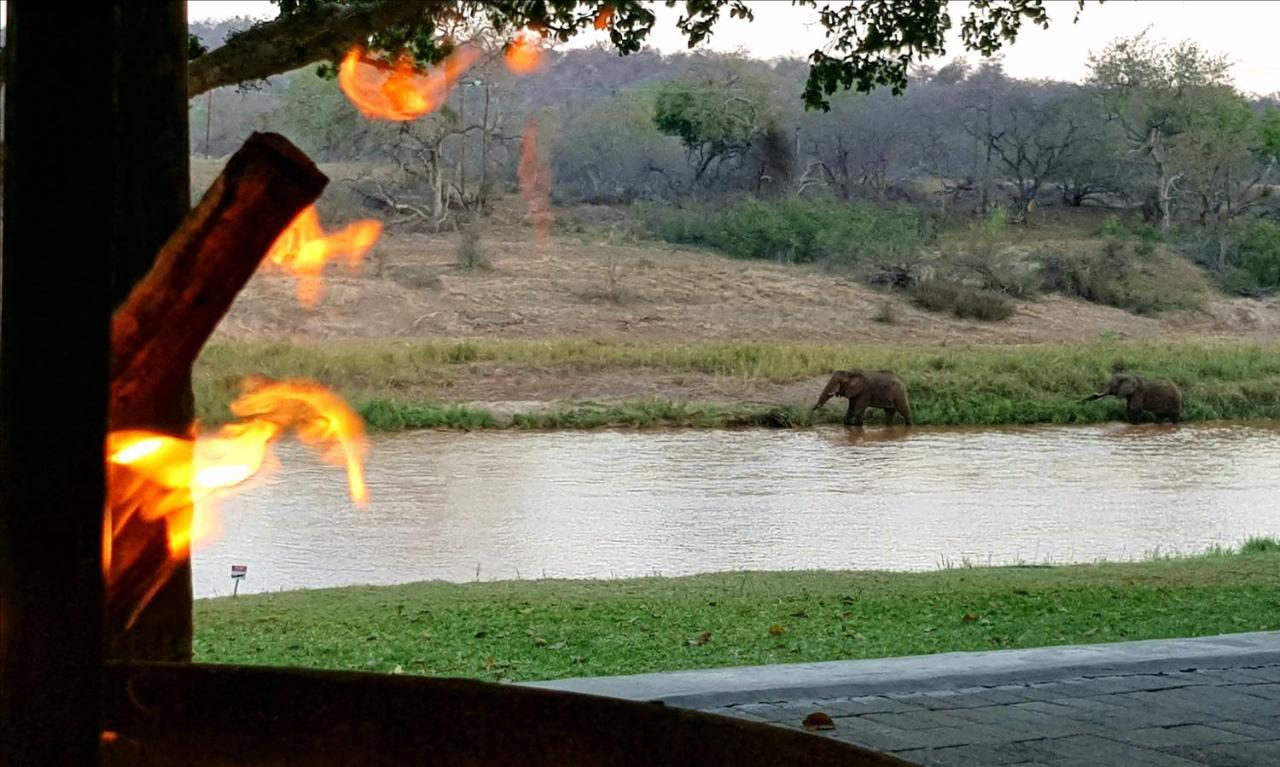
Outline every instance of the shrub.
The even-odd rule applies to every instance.
[[[457,264],[466,270],[481,269],[486,269],[490,267],[490,263],[481,251],[479,232],[470,224],[458,227],[460,236],[457,255]]]
[[[832,200],[789,200],[770,202],[748,199],[722,210],[701,206],[683,209],[651,208],[646,217],[649,228],[656,236],[669,242],[710,247],[736,258],[763,259],[786,263],[816,263],[834,266],[876,269],[912,260],[919,249],[932,238],[932,228],[910,207],[879,207],[867,204],[851,205]]]
[[[1150,256],[1136,258],[1126,253],[1123,241],[1118,238],[1108,238],[1099,252],[1079,251],[1053,251],[1040,255],[1042,287],[1046,292],[1054,292],[1100,304],[1112,306],[1140,314],[1155,314],[1166,310],[1198,308],[1204,295],[1204,277],[1193,265],[1184,259],[1171,257],[1159,258],[1153,250]]]
[[[897,315],[893,305],[889,301],[884,301],[878,308],[872,317],[873,321],[883,324],[895,324],[897,321]]]
[[[948,279],[935,278],[920,282],[910,289],[911,299],[918,306],[930,311],[949,312],[959,318],[993,321],[1006,319],[1014,313],[1015,306],[1007,297],[995,292],[978,288]]]
[[[1280,539],[1269,537],[1252,537],[1245,541],[1240,550],[1242,554],[1259,554],[1280,552]]]
[[[1264,220],[1256,220],[1240,226],[1236,234],[1237,243],[1229,257],[1230,270],[1224,279],[1224,288],[1230,292],[1246,295],[1257,295],[1280,288],[1280,224]]]

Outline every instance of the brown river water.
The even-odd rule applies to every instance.
[[[957,564],[1032,564],[1134,559],[1157,553],[1195,553],[1217,544],[1234,546],[1248,536],[1280,534],[1280,424],[1170,426],[1112,424],[1100,426],[991,429],[868,428],[862,433],[835,428],[795,431],[418,432],[373,438],[369,461],[370,507],[352,507],[341,471],[315,463],[301,448],[286,446],[279,452],[284,467],[271,478],[225,504],[222,535],[195,553],[195,595],[230,594],[230,564],[249,566],[240,593],[358,584],[387,584],[437,579],[457,582],[520,578],[613,578],[741,570],[836,569],[926,570]]]

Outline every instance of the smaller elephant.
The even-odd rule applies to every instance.
[[[1151,413],[1156,422],[1166,418],[1172,423],[1179,421],[1181,414],[1181,393],[1177,386],[1171,381],[1159,379],[1148,379],[1125,373],[1115,373],[1104,390],[1084,399],[1084,403],[1108,396],[1112,396],[1126,400],[1129,420],[1133,423],[1141,423],[1145,413]]]
[[[860,370],[834,371],[813,410],[821,409],[832,397],[844,397],[848,399],[848,409],[844,418],[844,425],[863,426],[863,414],[868,407],[883,409],[886,416],[886,423],[892,423],[896,413],[902,415],[907,426],[914,424],[905,386],[901,378],[891,371],[886,370],[867,372]]]

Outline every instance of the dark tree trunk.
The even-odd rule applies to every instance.
[[[8,765],[96,765],[102,713],[103,612],[101,560],[105,485],[103,451],[106,426],[110,265],[102,244],[112,236],[113,109],[111,59],[113,51],[111,5],[95,2],[73,8],[55,3],[8,3],[5,131],[3,296],[0,311],[0,664],[0,763]]]
[[[115,59],[116,99],[114,199],[116,226],[111,239],[113,307],[122,303],[135,283],[148,272],[158,252],[190,207],[187,71],[186,3],[179,0],[143,3],[138,0],[114,0],[113,4],[119,48]],[[130,629],[107,636],[108,657],[179,661],[190,660],[192,631],[191,617],[192,601],[189,561],[178,568]],[[194,413],[189,376],[152,401],[150,419],[132,425],[181,436],[189,431]],[[146,547],[157,549],[156,555],[166,554],[167,542],[163,520],[133,532],[147,537]]]

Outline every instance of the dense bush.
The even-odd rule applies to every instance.
[[[967,285],[956,281],[940,278],[935,278],[919,282],[910,289],[912,303],[929,311],[948,312],[959,318],[993,321],[1006,319],[1014,313],[1014,304],[1000,293]]]
[[[865,269],[870,274],[914,258],[921,247],[931,239],[931,229],[917,212],[907,207],[880,207],[868,204],[851,205],[829,200],[788,200],[770,203],[749,199],[727,208],[692,207],[683,209],[650,208],[646,217],[648,225],[655,235],[669,242],[712,247],[732,257],[770,260],[782,263],[811,263]]]
[[[1127,241],[1118,236],[1108,238],[1099,250],[1056,250],[1039,254],[1043,291],[1058,293],[1096,303],[1124,309],[1139,314],[1151,315],[1170,310],[1199,308],[1203,300],[1205,283],[1202,273],[1186,260],[1167,256],[1157,257],[1154,245],[1146,240]]]
[[[1224,288],[1231,292],[1244,295],[1258,295],[1280,288],[1280,224],[1264,220],[1256,220],[1241,226],[1236,234],[1237,242],[1229,258],[1230,270],[1224,279]]]

